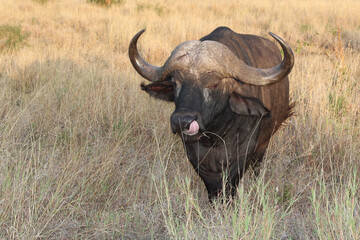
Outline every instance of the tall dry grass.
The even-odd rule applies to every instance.
[[[119,5],[103,7],[81,1],[49,1],[44,4],[27,0],[10,1],[2,0],[0,6],[0,25],[21,26],[22,31],[31,33],[20,50],[0,52],[0,238],[7,239],[224,239],[360,239],[359,159],[360,155],[359,108],[360,104],[360,3],[354,0],[342,1],[200,1],[126,1]],[[240,184],[238,196],[230,206],[220,202],[209,205],[203,184],[186,159],[181,141],[171,134],[168,121],[174,106],[150,98],[140,91],[139,84],[142,80],[133,69],[127,57],[128,44],[132,36],[143,27],[148,28],[139,43],[142,54],[152,64],[161,65],[174,47],[185,40],[198,39],[222,24],[238,32],[258,34],[269,38],[267,31],[275,32],[291,45],[295,53],[296,63],[290,77],[291,97],[296,103],[296,116],[273,137],[258,180],[246,175]]]

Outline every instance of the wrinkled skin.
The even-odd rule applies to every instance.
[[[247,65],[262,69],[271,68],[279,64],[282,58],[279,49],[273,42],[257,36],[238,34],[225,27],[221,27],[194,43],[185,43],[177,47],[165,65],[166,73],[161,75],[161,79],[147,85],[142,84],[142,90],[157,98],[175,103],[175,110],[171,116],[170,121],[172,131],[179,134],[183,139],[187,156],[194,168],[206,185],[210,200],[219,195],[225,185],[226,196],[234,196],[239,181],[250,165],[256,167],[262,160],[271,137],[291,113],[291,105],[289,105],[289,84],[287,76],[269,85],[260,86],[244,83],[243,79],[238,79],[222,69],[220,70],[209,62],[214,54],[210,52],[202,53],[203,44],[209,41],[222,44]]]

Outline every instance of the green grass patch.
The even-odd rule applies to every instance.
[[[92,3],[102,6],[111,6],[113,4],[120,4],[124,3],[124,0],[87,0],[88,3]]]
[[[21,28],[21,26],[19,26],[6,24],[0,26],[0,52],[9,52],[17,50],[29,44],[26,41],[30,34],[29,32],[24,32]]]
[[[138,3],[137,6],[137,11],[140,12],[146,10],[151,10],[155,11],[157,15],[161,17],[162,16],[165,14],[166,10],[164,6],[160,4],[153,5],[146,3]]]
[[[32,0],[33,2],[44,5],[48,3],[50,0]]]

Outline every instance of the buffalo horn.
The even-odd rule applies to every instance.
[[[294,64],[294,57],[293,53],[291,49],[285,42],[285,41],[275,34],[270,32],[268,33],[277,40],[281,46],[283,50],[284,54],[284,58],[280,65],[276,66],[272,68],[265,69],[255,68],[247,65],[241,64],[237,65],[238,67],[234,66],[232,69],[234,77],[240,81],[248,84],[262,86],[272,84],[277,82],[286,77],[290,72]],[[236,65],[240,59],[237,61],[233,61]]]
[[[140,75],[146,79],[152,82],[156,82],[161,80],[163,69],[160,67],[154,66],[148,63],[139,55],[137,47],[137,42],[142,33],[146,31],[145,30],[144,28],[143,30],[139,31],[132,39],[129,46],[129,57],[133,66]]]

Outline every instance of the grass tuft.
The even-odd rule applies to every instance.
[[[50,0],[32,0],[33,2],[43,5],[47,4],[49,1],[52,1]]]
[[[96,4],[102,6],[110,6],[114,4],[120,4],[124,3],[125,0],[87,0],[87,2]]]
[[[6,24],[0,26],[0,52],[9,52],[17,50],[29,44],[26,41],[28,38],[30,34],[29,32],[24,32],[21,27],[22,26],[18,26]]]

